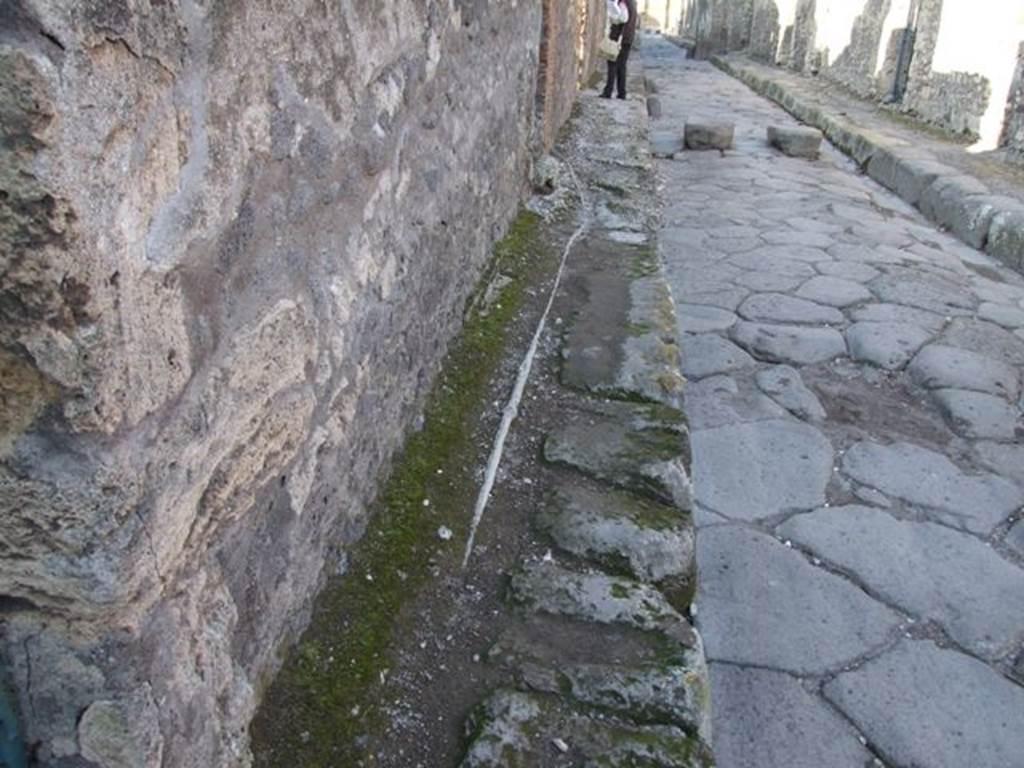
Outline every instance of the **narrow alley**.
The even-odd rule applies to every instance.
[[[665,207],[660,250],[677,305],[693,450],[700,588],[696,611],[711,670],[715,752],[720,768],[911,766],[950,768],[1024,766],[1024,522],[1016,522],[1024,499],[1024,447],[1021,443],[1020,373],[1024,360],[1024,279],[930,224],[920,214],[858,171],[852,161],[827,145],[818,161],[785,157],[765,143],[766,127],[797,125],[785,112],[705,62],[689,61],[676,46],[653,36],[644,44],[644,62],[664,112],[651,126],[653,136],[695,120],[736,124],[735,150],[683,153],[658,161]]]

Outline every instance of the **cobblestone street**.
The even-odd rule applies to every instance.
[[[889,766],[1008,768],[1024,766],[1024,521],[1018,521],[1024,498],[1020,371],[1024,362],[1024,280],[935,227],[829,146],[817,162],[786,157],[766,146],[766,127],[796,125],[786,113],[705,62],[692,62],[665,39],[647,37],[642,58],[663,109],[650,130],[679,132],[689,120],[735,122],[735,150],[684,153],[658,161],[665,207],[659,245],[678,308],[693,446],[700,583],[697,618],[711,668],[716,758],[721,768]]]

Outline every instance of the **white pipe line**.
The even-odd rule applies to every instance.
[[[567,164],[573,182],[581,201],[582,221],[565,246],[546,307],[540,319],[527,352],[520,364],[516,381],[510,398],[504,409],[502,419],[495,438],[489,458],[483,484],[478,495],[461,568],[465,569],[471,556],[478,527],[482,519],[492,491],[508,434],[512,423],[516,416],[532,367],[536,352],[564,272],[570,251],[589,226],[589,215],[588,204],[572,168]]]

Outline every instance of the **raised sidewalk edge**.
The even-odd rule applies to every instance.
[[[799,120],[820,129],[831,142],[850,157],[873,179],[916,207],[929,219],[973,247],[983,250],[1016,271],[1024,273],[1024,204],[1014,198],[995,194],[979,179],[942,163],[920,148],[907,149],[840,116],[828,113],[803,101],[782,83],[763,75],[738,60],[713,55],[709,61],[721,70],[739,80],[757,93],[774,101]]]

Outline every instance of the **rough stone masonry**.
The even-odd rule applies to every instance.
[[[586,59],[604,4],[581,0],[556,9],[540,0],[477,0],[317,2],[154,0],[55,3],[11,0],[0,4],[0,424],[0,599],[5,700],[17,712],[31,759],[48,766],[222,766],[247,761],[246,726],[283,643],[301,628],[323,573],[344,569],[346,545],[361,533],[375,484],[415,416],[490,248],[522,198],[532,146],[553,134],[550,116],[535,117],[542,28],[578,25],[580,46],[547,51],[545,91],[574,88],[582,66],[564,66],[564,56]]]

